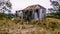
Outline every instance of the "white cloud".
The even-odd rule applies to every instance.
[[[53,6],[50,6],[50,4],[49,0],[11,0],[12,6],[12,10],[14,11],[23,9],[30,5],[37,4],[39,4],[45,7],[45,8],[49,8]]]

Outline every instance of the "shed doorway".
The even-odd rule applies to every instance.
[[[34,18],[35,20],[39,20],[39,11],[40,10],[36,9],[34,14]]]

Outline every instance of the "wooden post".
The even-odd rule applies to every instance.
[[[34,19],[34,10],[32,10],[32,19]]]

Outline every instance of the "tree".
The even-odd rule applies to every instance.
[[[51,17],[60,19],[60,7],[59,3],[60,1],[58,2],[59,1],[54,1],[50,0],[51,3],[53,7],[56,12],[54,13],[49,14],[53,16],[48,16]]]
[[[12,8],[12,4],[11,4],[10,0],[0,0],[0,18],[2,18],[2,19],[7,17],[8,19],[9,17],[8,18],[6,14],[5,15],[6,10],[9,14],[10,13]]]
[[[10,0],[0,0],[0,13],[4,13],[5,11],[10,12],[11,12],[12,7],[12,3],[11,5]]]
[[[50,0],[51,4],[52,5],[54,10],[57,11],[58,11],[59,6],[59,2],[54,0]]]

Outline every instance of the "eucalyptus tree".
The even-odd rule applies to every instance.
[[[6,16],[8,15],[5,14],[5,12],[9,12],[7,13],[10,14],[11,13],[12,5],[10,1],[11,0],[0,0],[0,18],[6,18],[4,17],[10,18]],[[11,15],[9,15],[9,16],[10,16]]]
[[[53,7],[53,9],[57,12],[53,14],[55,18],[59,18],[60,20],[60,0],[50,0],[51,4]]]
[[[11,2],[9,1],[11,0],[0,0],[0,13],[3,13],[7,11],[7,12],[11,12],[12,6]]]
[[[52,5],[54,10],[57,11],[58,11],[59,6],[60,4],[59,0],[50,0],[51,4]]]

